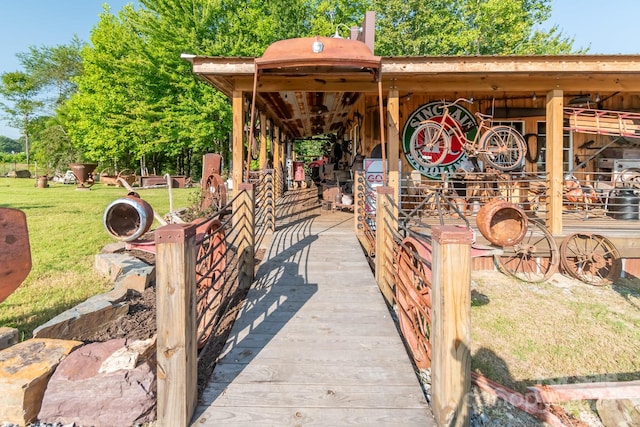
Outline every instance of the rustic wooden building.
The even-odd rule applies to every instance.
[[[538,178],[537,187],[542,194],[533,210],[545,210],[544,221],[554,237],[567,234],[567,175],[579,175],[583,185],[590,188],[604,185],[601,196],[615,187],[616,166],[630,171],[633,183],[640,174],[640,141],[634,134],[640,135],[640,55],[377,57],[372,53],[372,39],[359,40],[312,37],[276,42],[260,58],[214,57],[184,55],[193,65],[193,72],[229,97],[233,106],[233,181],[236,186],[243,181],[244,167],[243,149],[247,139],[247,126],[251,119],[261,122],[257,140],[271,139],[271,160],[275,168],[285,169],[287,142],[320,134],[331,134],[352,144],[352,155],[373,157],[382,150],[388,163],[387,184],[397,190],[396,199],[402,198],[403,184],[417,168],[410,158],[411,133],[419,121],[428,118],[428,110],[439,102],[465,98],[474,101],[463,106],[468,115],[478,112],[492,115],[494,122],[516,128],[525,137],[528,152],[519,174]],[[625,257],[640,258],[640,245],[635,237],[639,201],[632,186],[630,197],[631,214],[610,234]],[[420,171],[423,178],[433,178],[436,172],[454,173],[457,165],[448,164],[435,171]],[[599,223],[583,221],[581,225],[587,230],[600,228]],[[266,165],[266,144],[261,144],[260,165]]]

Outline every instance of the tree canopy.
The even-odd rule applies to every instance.
[[[357,2],[345,0],[139,0],[138,7],[129,5],[115,15],[105,7],[91,33],[90,43],[85,44],[74,38],[68,45],[36,48],[19,56],[25,71],[3,74],[0,94],[10,102],[2,106],[12,124],[33,138],[35,155],[56,164],[72,161],[89,160],[126,168],[148,168],[160,173],[198,174],[202,154],[215,151],[228,158],[231,121],[230,102],[213,88],[198,80],[191,72],[191,64],[181,59],[181,53],[217,56],[260,56],[269,44],[281,39],[318,35],[332,35],[339,24],[359,25],[368,9],[376,12],[376,54],[384,56],[424,55],[547,54],[572,53],[573,40],[565,37],[556,26],[545,32],[539,28],[551,15],[550,0],[365,0]],[[50,108],[40,113],[46,104]]]
[[[0,152],[5,153],[12,153],[19,152],[24,150],[24,148],[20,142],[12,139],[8,137],[0,135]]]

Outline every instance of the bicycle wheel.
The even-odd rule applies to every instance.
[[[445,126],[435,121],[427,120],[420,125],[416,130],[413,135],[410,142],[410,153],[415,160],[417,162],[426,168],[437,166],[443,162],[451,146],[451,138]]]
[[[483,134],[480,140],[480,156],[484,163],[500,171],[511,171],[519,167],[522,163],[526,153],[526,144],[523,137],[514,129],[508,126],[498,125],[490,128]]]

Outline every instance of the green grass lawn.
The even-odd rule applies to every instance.
[[[49,188],[36,188],[36,179],[0,178],[0,206],[19,209],[26,213],[32,260],[32,268],[30,274],[20,287],[0,305],[0,326],[14,327],[19,329],[22,339],[30,338],[34,329],[54,316],[72,307],[91,296],[111,289],[113,284],[96,273],[93,267],[95,257],[106,244],[117,241],[107,233],[103,225],[103,215],[106,207],[115,200],[127,194],[127,189],[96,184],[89,190],[77,190],[75,185],[49,183]],[[163,216],[168,213],[170,204],[169,193],[166,188],[151,189],[136,189],[142,199],[148,202],[158,214]],[[172,190],[174,209],[191,206],[194,202],[198,188]],[[155,220],[152,229],[161,225]]]

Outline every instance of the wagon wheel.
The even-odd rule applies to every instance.
[[[120,178],[124,179],[130,186],[135,180],[135,173],[136,172],[131,169],[124,169],[117,174],[116,179],[116,186],[121,187],[123,186],[119,179]]]
[[[500,271],[517,279],[532,283],[542,282],[547,279],[558,270],[558,266],[560,261],[559,257],[558,248],[554,238],[541,221],[534,219],[529,219],[526,233],[523,239],[517,244],[508,247],[504,247],[502,255],[494,255]]]
[[[615,181],[621,183],[623,188],[640,189],[640,168],[626,168],[619,173]]]
[[[202,348],[213,332],[218,309],[222,298],[220,292],[223,282],[223,276],[226,266],[226,248],[225,233],[220,221],[214,219],[207,226],[198,247],[196,262],[196,292],[198,327],[198,348]]]
[[[611,284],[616,279],[620,276],[622,265],[620,254],[613,244],[607,239],[600,235],[588,233],[575,233],[566,237],[560,245],[560,254],[562,269],[572,277],[582,281],[588,284],[599,286]]]
[[[211,174],[203,181],[202,192],[202,196],[200,209],[203,211],[213,206],[218,211],[226,205],[226,189],[225,184],[220,175],[216,174]]]
[[[422,260],[416,258],[415,253],[430,263],[431,259],[431,251],[425,244],[415,239],[409,237],[404,239],[396,258],[397,280],[395,292],[398,309],[399,324],[405,341],[412,355],[416,365],[420,369],[425,369],[431,367],[431,346],[429,341],[431,329],[431,312],[432,308],[430,279],[431,275],[430,265],[425,264]]]

